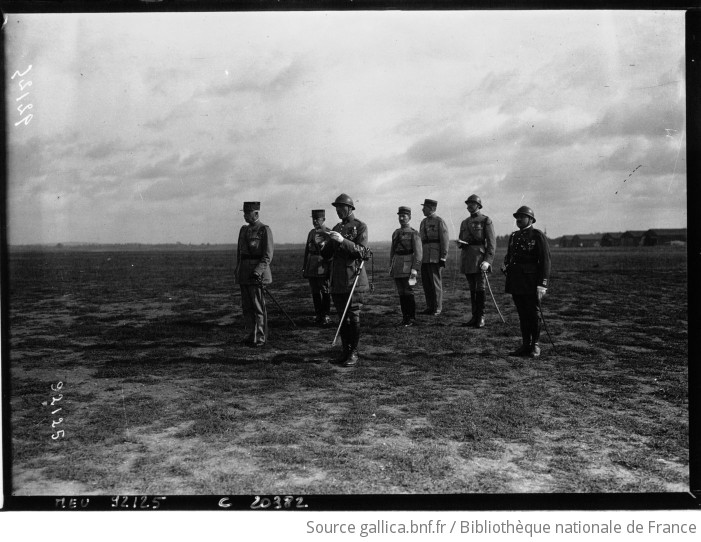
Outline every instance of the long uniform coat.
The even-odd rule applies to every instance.
[[[272,233],[269,227],[259,220],[254,223],[242,226],[239,233],[237,248],[237,263],[235,271],[235,278],[237,283],[243,285],[255,284],[254,273],[260,275],[264,284],[269,284],[273,281],[270,269],[270,264],[272,260],[274,247]]]
[[[355,279],[355,274],[362,261],[361,257],[368,242],[368,233],[366,224],[358,219],[351,213],[348,217],[333,227],[333,231],[339,232],[344,238],[342,242],[329,240],[322,250],[322,255],[327,258],[333,257],[331,269],[331,275],[330,294],[345,294],[350,293]],[[364,265],[360,272],[355,292],[364,292],[369,290],[369,283]]]
[[[461,253],[460,262],[460,272],[464,274],[470,274],[481,273],[480,265],[484,260],[492,266],[495,254],[496,240],[492,219],[478,212],[462,221],[460,228],[459,239],[469,244],[460,244]]]
[[[547,287],[551,268],[551,259],[547,239],[541,231],[529,226],[529,227],[513,232],[510,237],[506,256],[504,262],[506,269],[506,277],[505,292],[514,295],[536,295],[537,286]]]
[[[319,233],[316,229],[312,229],[308,234],[304,255],[303,264],[303,277],[311,279],[322,279],[330,277],[331,261],[321,255],[321,244],[317,240]],[[327,226],[322,226],[321,230],[325,232],[331,231]]]
[[[430,263],[437,264],[442,259],[446,259],[448,254],[449,235],[447,226],[444,220],[435,214],[424,218],[420,224],[419,231],[423,246],[422,264]]]
[[[390,259],[391,263],[390,272],[390,276],[394,278],[409,278],[412,270],[419,271],[421,264],[423,251],[419,232],[407,225],[397,229],[393,232],[390,253]]]

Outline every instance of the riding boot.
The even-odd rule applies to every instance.
[[[351,321],[349,328],[348,340],[349,340],[348,346],[349,350],[347,358],[342,366],[349,367],[355,366],[358,362],[358,354],[357,349],[360,336],[360,325],[359,321]]]
[[[327,292],[322,294],[321,305],[321,312],[324,319],[328,319],[330,313],[331,295]]]
[[[485,326],[485,321],[484,316],[485,308],[486,292],[483,290],[479,290],[475,292],[475,299],[477,304],[476,315],[476,320],[474,326],[477,328],[481,328]]]
[[[340,335],[342,343],[342,351],[340,355],[335,358],[332,362],[334,364],[341,364],[345,363],[348,358],[349,353],[348,324],[344,322],[340,329],[339,335]]]
[[[406,324],[407,320],[407,308],[406,297],[408,297],[404,295],[400,295],[399,297],[402,316],[402,320],[396,325],[398,326],[402,326]]]
[[[414,325],[416,317],[416,307],[415,298],[413,294],[406,296],[407,313],[408,321],[408,325]]]
[[[475,291],[471,289],[470,291],[471,311],[472,315],[471,319],[467,322],[463,324],[462,323],[463,327],[474,327],[477,322],[477,308],[476,295]]]

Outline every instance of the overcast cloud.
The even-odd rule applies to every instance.
[[[472,192],[480,195],[501,236],[515,229],[512,213],[522,204],[530,205],[548,235],[686,226],[686,163],[683,11],[606,12],[391,12],[323,13],[55,14],[10,16],[6,29],[7,71],[32,69],[22,78],[33,84],[20,93],[18,76],[7,83],[9,240],[11,244],[64,242],[233,243],[242,221],[242,201],[262,201],[261,219],[272,227],[276,242],[303,242],[311,224],[310,209],[326,208],[329,224],[337,221],[331,202],[343,191],[356,199],[356,216],[368,223],[371,242],[388,241],[397,224],[396,207],[407,204],[414,210],[412,225],[418,228],[424,198],[436,199],[454,237],[467,213],[463,202]],[[32,121],[18,125],[17,99],[30,90]]]

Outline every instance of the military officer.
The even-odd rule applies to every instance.
[[[406,206],[400,206],[397,213],[400,227],[393,232],[390,253],[390,276],[394,278],[395,283],[400,300],[400,304],[403,318],[400,324],[406,327],[415,325],[416,308],[413,287],[416,283],[416,279],[422,260],[422,246],[419,233],[409,225],[411,218],[411,209]]]
[[[538,316],[539,304],[547,290],[551,264],[550,253],[546,237],[541,231],[532,227],[536,221],[533,210],[526,206],[522,206],[514,214],[519,230],[512,233],[509,239],[507,252],[502,269],[506,275],[505,292],[511,293],[518,312],[522,337],[522,345],[509,355],[535,358],[540,355],[539,339],[540,331],[540,322]]]
[[[311,291],[315,312],[315,323],[326,326],[332,323],[329,317],[331,300],[329,286],[331,262],[321,256],[321,244],[324,240],[324,234],[331,230],[325,226],[325,210],[312,210],[311,218],[314,227],[308,234],[304,255],[302,272],[304,277],[308,279]]]
[[[462,326],[482,328],[485,324],[484,318],[486,294],[486,277],[485,273],[490,272],[495,254],[496,241],[493,223],[491,219],[481,213],[482,206],[481,199],[475,194],[469,196],[465,202],[470,216],[461,222],[458,245],[461,250],[460,272],[465,274],[469,287],[470,293],[472,318]]]
[[[364,293],[370,289],[365,268],[361,264],[367,256],[368,231],[365,223],[355,218],[353,211],[355,210],[353,199],[348,194],[340,194],[332,204],[341,220],[328,234],[327,240],[322,243],[321,253],[324,258],[332,258],[330,290],[334,305],[340,318],[342,318],[347,303],[349,303],[345,317],[340,323],[340,333],[343,349],[342,354],[332,362],[349,368],[358,364],[358,346],[360,335],[360,313],[364,299]],[[357,276],[357,284],[351,297],[350,295]]]
[[[267,316],[263,286],[272,282],[272,277],[270,269],[274,248],[272,234],[270,228],[259,220],[260,202],[244,202],[243,207],[244,219],[248,224],[241,227],[238,238],[237,249],[237,261],[235,271],[235,279],[240,286],[242,307],[246,329],[248,334],[242,343],[252,347],[261,347],[265,345],[268,333]]]
[[[445,266],[448,253],[448,244],[449,240],[448,229],[445,221],[436,214],[437,206],[437,201],[426,198],[422,206],[422,210],[425,217],[420,224],[419,231],[423,249],[421,270],[422,284],[424,290],[427,308],[421,313],[436,316],[440,314],[442,310],[442,271]]]

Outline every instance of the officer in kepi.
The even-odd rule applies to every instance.
[[[268,334],[267,317],[264,294],[264,286],[272,282],[270,266],[273,256],[273,238],[270,228],[259,220],[260,202],[244,202],[243,207],[244,219],[247,225],[241,227],[238,238],[237,249],[237,261],[235,271],[235,280],[240,286],[242,307],[247,337],[242,341],[246,346],[257,347],[265,346]]]
[[[472,318],[462,326],[481,328],[485,326],[486,280],[486,273],[490,272],[495,254],[496,240],[492,219],[481,213],[482,206],[481,199],[474,194],[469,196],[465,202],[470,216],[461,222],[458,242],[458,249],[461,249],[460,272],[465,274],[469,287],[470,293]]]
[[[368,256],[368,231],[365,223],[355,218],[353,213],[355,209],[353,200],[348,194],[340,194],[332,204],[341,220],[328,234],[328,239],[322,243],[321,255],[328,259],[332,258],[330,290],[333,302],[340,319],[340,334],[343,350],[340,356],[331,362],[346,367],[352,367],[358,364],[358,346],[360,335],[360,313],[364,300],[364,293],[370,289],[365,267],[361,264]],[[348,303],[348,310],[343,318],[343,314]]]
[[[513,214],[519,229],[511,234],[502,270],[506,275],[505,292],[511,293],[518,312],[522,337],[522,345],[508,355],[527,357],[538,357],[540,353],[539,341],[540,331],[540,324],[538,313],[540,303],[547,290],[551,266],[551,260],[547,240],[543,232],[532,227],[536,221],[533,210],[526,206],[522,206]]]
[[[425,217],[420,224],[419,232],[423,248],[422,264],[421,269],[422,283],[427,307],[421,314],[437,316],[442,312],[442,271],[446,264],[449,238],[447,226],[444,220],[437,215],[437,201],[426,198],[422,206],[422,210]]]
[[[422,260],[422,245],[418,231],[410,227],[411,209],[406,206],[400,206],[397,214],[400,227],[393,232],[390,251],[390,275],[394,280],[400,300],[400,305],[403,319],[399,325],[407,327],[415,325],[416,308],[413,290]]]
[[[315,314],[315,323],[325,327],[332,323],[329,316],[331,299],[329,288],[331,261],[321,256],[321,247],[330,229],[325,226],[325,210],[311,210],[312,223],[314,227],[308,234],[305,248],[302,273],[304,278],[308,279],[311,291]]]

